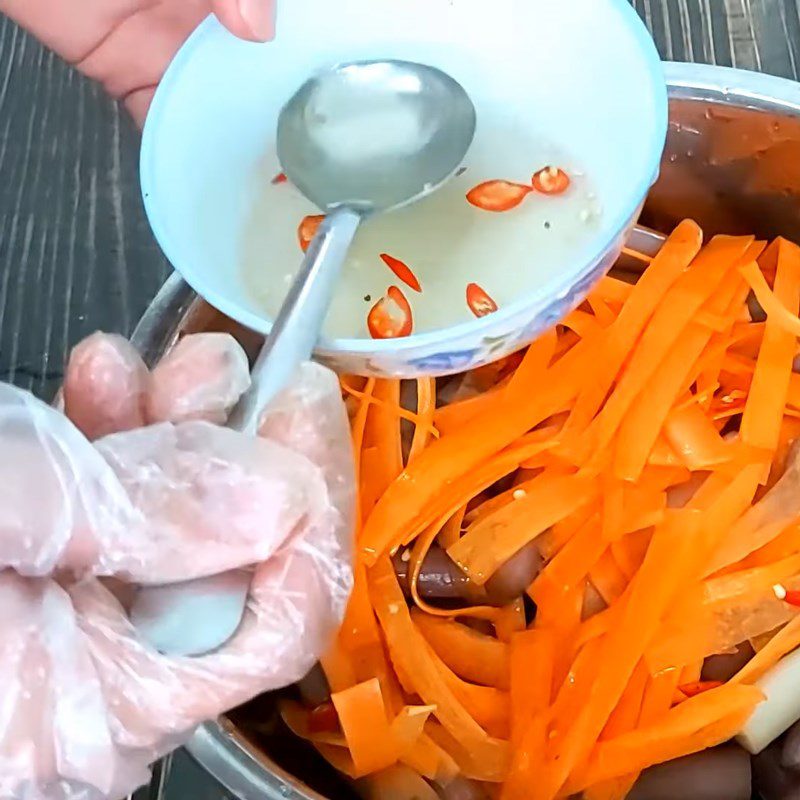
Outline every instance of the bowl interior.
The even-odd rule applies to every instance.
[[[432,64],[447,71],[469,91],[478,111],[478,131],[469,160],[507,168],[525,158],[527,140],[552,141],[587,171],[604,210],[595,234],[560,274],[554,274],[539,291],[556,297],[625,227],[655,176],[666,126],[665,94],[655,48],[626,0],[495,0],[490,15],[483,0],[382,0],[378,7],[370,0],[344,0],[338,3],[295,0],[282,7],[277,40],[265,46],[238,41],[210,17],[181,51],[161,84],[147,121],[142,150],[142,186],[149,220],[164,251],[188,282],[217,308],[255,330],[267,333],[270,322],[241,273],[246,224],[270,177],[279,171],[274,143],[276,120],[281,106],[310,73],[343,60],[392,57]],[[267,204],[266,214],[279,219],[284,235],[258,240],[265,269],[293,273],[301,258],[294,235],[299,217],[315,210],[301,196],[286,195]],[[347,350],[353,339],[325,343],[329,348]],[[369,343],[376,349],[397,347],[394,341]],[[522,298],[515,302],[535,304],[536,298]],[[486,320],[470,323],[478,329]]]

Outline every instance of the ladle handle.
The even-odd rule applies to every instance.
[[[327,313],[335,286],[361,219],[360,215],[342,207],[329,215],[321,224],[307,251],[305,258],[253,368],[251,387],[234,410],[229,423],[230,427],[252,435],[256,435],[264,408],[275,395],[288,384],[299,365],[311,357]],[[131,619],[141,637],[160,652],[174,656],[199,656],[218,648],[236,631],[244,612],[251,576],[248,571],[240,570],[174,585],[141,588],[130,610]]]
[[[237,430],[255,435],[263,410],[276,393],[286,386],[300,364],[310,358],[316,345],[332,298],[333,292],[361,218],[359,214],[343,206],[333,212],[323,220],[307,251],[303,262],[252,370],[252,385],[230,417],[229,426]]]

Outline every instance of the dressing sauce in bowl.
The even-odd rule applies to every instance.
[[[470,153],[467,162],[443,188],[417,203],[365,221],[354,242],[325,325],[325,335],[330,338],[387,338],[441,329],[482,316],[536,289],[559,271],[569,267],[597,233],[602,217],[602,204],[582,166],[552,145],[528,140],[508,126],[492,153],[481,147]],[[240,256],[241,279],[263,313],[274,319],[302,259],[302,244],[310,239],[320,213],[282,176],[274,158],[264,159],[254,203],[244,226]]]

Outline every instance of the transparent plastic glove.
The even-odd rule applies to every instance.
[[[306,365],[292,388],[268,411],[261,439],[250,439],[201,419],[235,403],[229,387],[246,385],[242,358],[220,356],[237,350],[228,336],[210,336],[180,345],[194,360],[175,356],[149,375],[125,341],[98,335],[76,351],[65,384],[65,407],[87,427],[96,412],[105,432],[113,423],[130,428],[132,407],[146,419],[151,399],[186,387],[173,373],[197,364],[190,421],[162,423],[106,435],[92,444],[65,416],[13,387],[0,386],[0,443],[5,457],[0,461],[0,610],[4,640],[0,652],[0,797],[30,800],[95,800],[121,797],[148,779],[148,765],[186,739],[195,726],[259,693],[298,680],[315,662],[339,624],[351,585],[351,536],[354,490],[348,429],[336,378],[322,367]],[[253,575],[247,612],[240,628],[222,649],[196,659],[166,658],[140,641],[124,610],[137,584],[181,581],[247,566]],[[175,397],[160,408],[185,408]]]

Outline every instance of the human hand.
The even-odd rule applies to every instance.
[[[41,41],[92,79],[99,81],[112,96],[123,101],[138,124],[142,125],[156,88],[175,53],[201,21],[213,11],[224,25],[241,38],[256,41],[268,41],[274,34],[276,0],[71,0],[0,0],[0,10],[29,30]]]
[[[148,780],[147,765],[185,740],[196,725],[257,694],[297,680],[314,664],[340,622],[351,584],[350,545],[354,487],[348,427],[336,378],[322,367],[307,365],[295,385],[269,408],[258,440],[209,423],[222,420],[248,384],[246,357],[230,337],[208,334],[186,338],[150,376],[131,346],[121,338],[96,335],[75,349],[63,388],[66,411],[77,423],[15,388],[0,384],[0,613],[3,619],[3,645],[0,649],[0,701],[5,709],[0,724],[0,797],[52,800],[95,800],[121,797]],[[124,610],[137,584],[185,580],[254,565],[248,610],[236,635],[220,650],[200,658],[167,658],[140,641]]]

